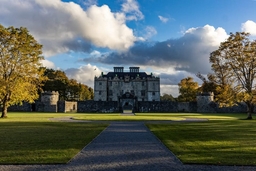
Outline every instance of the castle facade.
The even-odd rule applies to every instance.
[[[94,101],[120,101],[120,99],[134,99],[138,101],[160,101],[160,78],[155,76],[152,74],[148,75],[147,73],[139,71],[139,67],[129,67],[129,72],[125,72],[123,67],[114,67],[114,72],[110,72],[106,74],[102,73],[99,77],[95,77],[94,84]]]

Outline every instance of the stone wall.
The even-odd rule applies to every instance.
[[[38,101],[35,103],[36,107],[35,111],[40,112],[57,112],[57,104],[53,104],[45,103]]]
[[[63,101],[58,101],[57,107],[58,105],[58,110],[56,111],[61,112],[65,112],[63,113],[70,112],[77,112],[77,102]]]
[[[179,102],[157,101],[137,101],[126,99],[120,100],[120,104],[116,101],[95,101],[91,100],[87,101],[72,102],[64,101],[58,101],[58,92],[45,92],[43,96],[37,101],[33,105],[25,102],[21,106],[17,105],[10,106],[7,111],[16,111],[29,112],[33,111],[42,112],[70,112],[91,113],[107,113],[122,112],[122,108],[125,104],[129,105],[133,107],[133,112],[187,112],[210,113],[246,113],[247,108],[245,103],[240,103],[232,107],[224,107],[220,108],[218,104],[213,101],[213,93],[202,93],[197,96],[197,102]],[[254,110],[256,113],[256,106]]]
[[[119,105],[118,107],[118,102],[114,101],[97,101],[89,100],[87,101],[78,101],[77,104],[77,112],[81,113],[83,112],[87,113],[85,112],[105,113],[120,112]]]
[[[183,103],[167,101],[162,101],[158,102],[154,101],[156,102],[138,102],[138,108],[137,112],[196,112],[196,107],[197,107],[195,102],[189,102]]]
[[[8,111],[16,111],[14,112],[19,111],[24,112],[28,112],[32,111],[32,105],[26,102],[23,102],[22,105],[15,105],[8,107]]]

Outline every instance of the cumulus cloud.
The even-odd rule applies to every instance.
[[[168,22],[169,19],[159,15],[158,17],[160,20],[160,21],[164,23]]]
[[[59,0],[1,0],[1,4],[5,4],[0,6],[0,22],[6,26],[13,26],[18,27],[23,26],[28,28],[38,41],[44,45],[43,52],[48,56],[60,53],[64,53],[70,50],[77,50],[87,52],[91,50],[91,44],[101,47],[122,51],[126,50],[133,45],[136,38],[133,34],[133,30],[127,27],[126,23],[126,15],[122,12],[112,13],[107,5],[100,6],[92,5],[84,11],[81,6],[72,2],[63,2]],[[134,8],[134,11],[138,13],[136,16],[140,14],[136,6],[132,6],[129,8],[124,8],[128,12]],[[81,47],[79,48],[74,49],[77,45]],[[130,2],[136,4],[134,0]],[[86,47],[81,48],[84,44]]]
[[[213,26],[205,25],[204,27],[192,28],[187,30],[183,36],[177,39],[171,39],[161,42],[151,43],[153,42],[139,42],[128,51],[126,52],[118,53],[114,52],[109,54],[104,54],[100,57],[96,58],[88,58],[83,61],[90,62],[98,62],[110,64],[117,64],[123,63],[135,65],[150,66],[161,68],[165,68],[172,67],[176,71],[185,71],[190,73],[194,73],[201,72],[202,74],[206,74],[210,72],[209,56],[211,52],[217,49],[221,42],[225,40],[228,36],[223,28],[214,28]]]
[[[101,74],[101,70],[96,66],[90,65],[92,64],[88,64],[83,66],[82,66],[79,68],[70,68],[64,71],[66,74],[70,79],[74,79],[81,83],[82,83],[89,86],[93,88],[94,86],[94,78],[95,76],[99,76]]]
[[[54,69],[55,68],[55,64],[52,62],[46,59],[45,59],[41,61],[42,65],[47,68]]]
[[[160,85],[161,95],[168,94],[170,94],[174,97],[178,97],[179,94],[178,85]]]
[[[81,0],[77,1],[81,4],[82,4],[86,7],[90,7],[92,5],[97,5],[97,0]]]
[[[145,39],[143,40],[148,39],[157,34],[157,30],[152,26],[146,26],[145,30],[144,31],[145,33],[143,37]]]
[[[125,0],[125,1],[122,5],[122,10],[126,15],[126,19],[129,20],[141,20],[145,17],[144,16],[140,10],[139,9],[139,5],[137,1],[135,0]]]
[[[251,34],[252,36],[256,36],[256,22],[249,20],[244,23],[242,23],[242,27],[241,28],[243,32],[247,32]]]

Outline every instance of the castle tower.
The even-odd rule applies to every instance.
[[[42,93],[41,94],[41,102],[43,105],[43,109],[44,107],[43,111],[46,112],[57,112],[57,103],[59,100],[59,95],[58,91],[47,91]]]
[[[204,93],[199,93],[196,98],[197,100],[197,112],[215,112],[215,110],[210,106],[209,105],[210,103],[214,101],[214,93],[212,92],[202,92]]]

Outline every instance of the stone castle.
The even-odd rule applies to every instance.
[[[54,91],[48,92],[43,92],[38,100],[33,104],[25,103],[21,106],[10,106],[7,111],[19,111],[56,112],[68,112],[91,113],[93,112],[98,113],[121,113],[126,110],[134,112],[188,112],[211,113],[245,113],[247,108],[245,104],[241,103],[235,106],[231,107],[220,108],[214,101],[213,93],[201,93],[197,95],[196,102],[182,102],[160,101],[160,78],[153,76],[153,74],[148,75],[144,72],[140,72],[138,67],[130,67],[130,72],[124,72],[124,67],[114,67],[114,72],[110,72],[107,74],[102,73],[99,77],[95,77],[94,84],[94,100],[80,101],[76,102],[64,101],[59,101],[59,93]]]
[[[139,101],[160,101],[160,78],[153,76],[153,74],[149,75],[144,72],[140,72],[138,67],[130,67],[130,72],[124,72],[124,67],[114,67],[114,72],[110,72],[106,74],[102,73],[100,77],[95,77],[94,84],[94,101],[119,101],[124,96],[128,95],[135,98]]]

